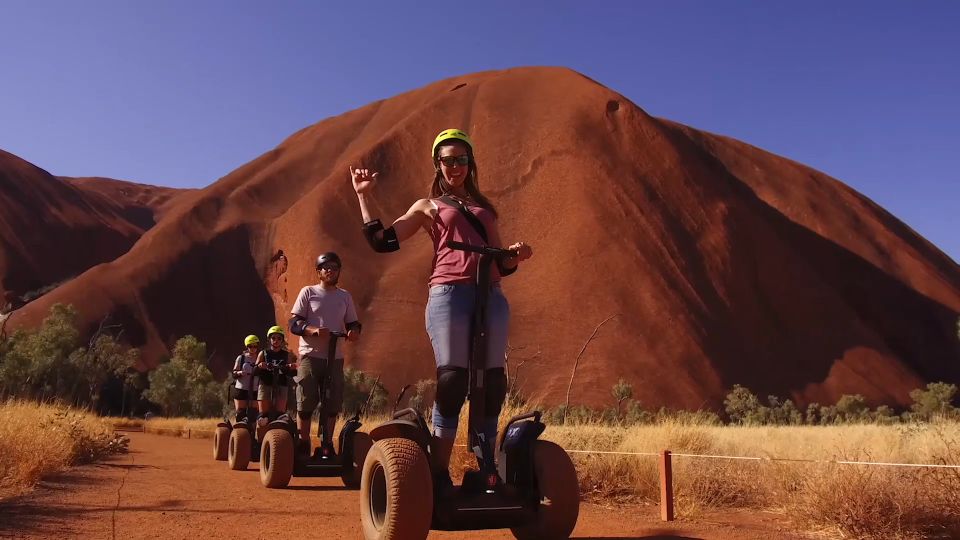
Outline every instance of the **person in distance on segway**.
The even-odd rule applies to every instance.
[[[240,422],[254,412],[247,409],[248,403],[254,401],[258,388],[258,380],[254,373],[255,367],[260,345],[259,338],[255,335],[248,335],[244,340],[245,350],[236,358],[232,373],[235,379],[234,398],[236,410],[236,422]]]
[[[297,412],[301,447],[298,451],[308,456],[310,451],[310,431],[312,414],[319,404],[321,437],[320,456],[332,457],[334,453],[333,434],[337,417],[342,409],[344,380],[343,369],[343,352],[338,339],[333,358],[329,358],[328,350],[331,333],[346,334],[347,340],[355,342],[359,339],[362,327],[359,321],[351,294],[338,286],[343,262],[335,252],[327,252],[318,256],[315,267],[319,278],[319,284],[304,287],[300,292],[291,310],[290,329],[293,334],[300,336],[300,360],[296,376]]]
[[[431,152],[434,174],[428,198],[418,200],[386,230],[369,209],[378,207],[373,202],[373,190],[379,173],[371,169],[350,167],[351,180],[358,199],[364,224],[363,231],[372,248],[378,252],[394,252],[420,229],[432,238],[434,248],[425,317],[427,330],[435,354],[437,385],[433,416],[435,456],[431,456],[435,477],[445,487],[451,485],[449,463],[458,425],[459,415],[468,390],[468,363],[471,321],[474,309],[479,254],[451,249],[446,242],[452,240],[480,246],[502,247],[497,224],[498,214],[492,203],[480,191],[473,143],[466,133],[458,129],[446,129],[434,139]],[[532,248],[522,241],[506,247],[518,255],[499,263],[491,270],[487,322],[488,348],[486,357],[484,435],[487,441],[496,440],[497,422],[506,393],[504,362],[509,319],[509,305],[500,288],[499,279],[514,272],[518,264],[532,256]]]
[[[272,326],[267,332],[269,346],[258,354],[257,361],[260,375],[259,379],[258,400],[259,416],[257,422],[257,438],[260,439],[268,423],[280,415],[286,412],[290,381],[288,377],[296,367],[296,358],[286,347],[284,332],[280,326]]]

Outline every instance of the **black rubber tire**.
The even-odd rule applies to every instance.
[[[430,529],[433,507],[432,482],[427,457],[420,447],[411,440],[399,438],[378,440],[369,451],[363,465],[360,492],[360,508],[362,529],[366,540],[418,540],[426,538]]]
[[[251,441],[249,429],[235,429],[230,433],[228,455],[228,465],[231,470],[246,470],[251,458]]]
[[[534,471],[540,503],[537,509],[535,521],[525,526],[510,529],[518,540],[551,539],[567,539],[574,530],[579,515],[579,490],[576,470],[569,456],[561,447],[550,441],[536,440],[533,449]]]
[[[216,429],[213,440],[213,449],[214,459],[217,461],[223,461],[227,460],[229,447],[230,428],[223,426],[221,426]]]
[[[295,456],[293,438],[290,433],[282,429],[272,429],[267,432],[261,445],[260,464],[260,478],[263,486],[273,489],[286,487],[289,483],[293,473]]]
[[[360,488],[363,466],[367,455],[372,447],[373,443],[368,433],[360,432],[353,433],[353,467],[351,472],[342,474],[341,478],[345,486],[352,489],[356,489]],[[341,456],[341,459],[346,460],[348,456]]]

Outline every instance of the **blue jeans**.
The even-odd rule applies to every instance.
[[[426,329],[433,347],[437,367],[446,366],[466,368],[470,349],[470,329],[475,301],[476,284],[442,284],[431,286],[425,313]],[[506,349],[510,314],[509,305],[498,284],[493,284],[488,295],[486,324],[487,342],[486,368],[503,368]],[[435,434],[442,438],[455,438],[459,416],[442,416],[435,403],[433,410],[433,422]],[[497,417],[484,419],[484,433],[488,440],[496,440]]]

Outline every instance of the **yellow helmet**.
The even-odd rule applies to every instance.
[[[258,337],[255,335],[248,335],[244,340],[244,344],[247,348],[248,347],[252,345],[259,345],[260,342]]]
[[[275,334],[279,334],[284,337],[284,331],[282,327],[278,326],[273,326],[268,329],[267,334],[268,339],[271,335]]]
[[[431,157],[435,157],[438,146],[443,142],[448,140],[455,139],[462,141],[467,144],[472,153],[473,148],[473,144],[468,135],[464,131],[457,129],[446,129],[437,135],[434,141],[432,149]]]

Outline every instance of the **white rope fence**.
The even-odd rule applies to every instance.
[[[796,458],[759,457],[701,454],[675,453],[671,452],[671,457],[679,457],[709,459],[744,460],[752,461],[787,462],[858,465],[900,467],[931,468],[960,469],[960,464],[924,464],[844,460],[831,460]],[[584,454],[637,456],[656,457],[661,455],[660,453],[648,452],[627,452],[584,450],[566,450],[570,454]]]
[[[567,453],[572,454],[589,454],[612,455],[620,455],[643,456],[651,456],[655,457],[660,455],[658,453],[646,452],[628,452],[606,451],[584,450],[566,450]]]
[[[783,462],[851,465],[921,468],[942,469],[960,469],[960,464],[927,464],[842,460],[831,460],[796,458],[756,457],[707,454],[673,453],[669,450],[665,450],[658,453],[584,450],[566,450],[570,454],[595,455],[618,455],[623,456],[658,457],[658,464],[660,483],[660,510],[662,521],[674,521],[674,499],[672,475],[672,457],[703,459],[739,460],[761,462]]]

